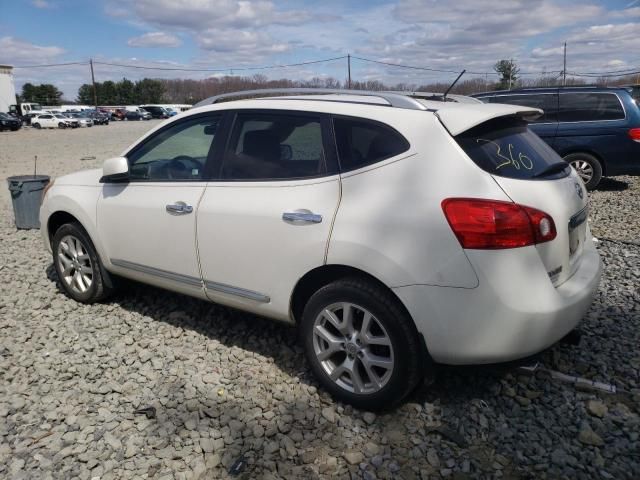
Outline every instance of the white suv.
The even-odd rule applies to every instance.
[[[116,158],[106,160],[102,170],[83,171],[59,178],[50,184],[41,209],[42,234],[66,294],[78,301],[89,303],[105,299],[118,275],[297,325],[310,365],[322,385],[339,399],[365,409],[388,407],[403,399],[435,363],[458,364],[492,363],[527,357],[553,344],[575,327],[589,307],[600,278],[601,264],[587,224],[587,194],[579,176],[528,128],[526,122],[542,111],[518,106],[430,101],[398,93],[332,91],[325,95],[315,91],[304,96],[267,97],[215,103],[229,94],[206,100],[200,106],[160,124]]]

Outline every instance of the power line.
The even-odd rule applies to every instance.
[[[349,58],[349,54],[337,57],[287,64],[277,64],[261,66],[228,67],[212,68],[174,67],[148,66],[120,63],[93,61],[94,64],[124,68],[163,71],[208,72],[253,71],[295,67],[330,62]],[[462,69],[443,69],[388,62],[350,55],[350,58],[370,63],[400,68],[429,72],[458,74]],[[637,66],[628,69],[597,72],[567,72],[568,75],[579,77],[613,77],[639,74],[640,70]],[[89,61],[76,61],[63,63],[13,66],[14,69],[44,68],[79,65],[89,65]],[[538,72],[519,72],[519,75],[546,75],[563,74],[563,70],[553,70]],[[478,75],[500,75],[494,71],[468,71],[467,74]]]
[[[212,69],[213,68],[197,68],[175,67],[156,67],[136,65],[114,63],[95,61],[92,63],[96,64],[120,67],[125,68],[130,68],[150,70],[175,71],[206,72],[246,71],[255,70],[261,70],[283,68],[294,67],[327,62],[339,60],[347,58],[346,54],[345,56],[289,64],[277,64],[264,66],[248,67],[224,67]]]
[[[57,67],[58,66],[80,65],[86,65],[90,63],[88,62],[66,62],[68,63],[49,64],[33,65],[13,66],[14,69],[37,68]]]
[[[457,70],[436,69],[434,68],[417,66],[387,62],[360,57],[352,56],[351,58],[367,62],[384,65],[397,67],[418,70],[445,73],[454,73],[458,74],[463,69]],[[540,72],[519,72],[520,75],[540,75],[556,73],[560,73],[561,69],[557,71]],[[489,72],[487,71],[467,71],[468,74],[481,75],[500,75],[494,71]]]

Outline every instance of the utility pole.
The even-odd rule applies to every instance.
[[[94,104],[96,111],[98,110],[97,91],[95,81],[93,65],[92,59],[90,59],[90,65],[92,82],[93,88]]]
[[[563,86],[566,86],[566,72],[567,74],[566,68],[566,64],[567,58],[566,53],[568,52],[566,51],[567,45],[565,41],[564,46],[564,52],[563,71]]]
[[[350,54],[347,55],[348,63],[348,89],[351,89],[351,58]]]

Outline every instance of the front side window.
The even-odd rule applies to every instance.
[[[558,102],[558,98],[557,94],[523,94],[519,95],[503,95],[492,97],[491,103],[498,103],[516,105],[535,108],[543,110],[544,114],[533,122],[531,123],[549,123],[557,121]]]
[[[612,93],[588,92],[579,92],[575,93],[561,93],[559,103],[559,121],[564,122],[598,121],[609,120],[620,120],[625,118],[625,113],[621,103],[617,96]]]
[[[296,115],[261,113],[239,113],[235,119],[231,140],[223,161],[222,172],[222,179],[247,180],[272,180],[316,177],[327,172],[323,146],[321,121],[318,115]]]
[[[357,169],[392,157],[401,154],[409,149],[409,142],[395,130],[388,126],[375,122],[356,119],[342,118],[334,118],[334,128],[341,171],[348,171]]]
[[[215,136],[220,118],[219,114],[214,116],[204,116],[182,121],[172,125],[154,136],[128,155],[128,159],[130,172],[129,177],[131,181],[169,181],[202,180],[204,167]]]

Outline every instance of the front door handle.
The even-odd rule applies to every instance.
[[[177,202],[174,204],[170,204],[166,205],[166,211],[173,215],[180,215],[189,214],[193,212],[193,206],[189,205],[184,202]]]
[[[296,223],[322,223],[322,215],[313,213],[308,211],[295,211],[293,212],[285,212],[282,214],[282,218],[284,221]]]

